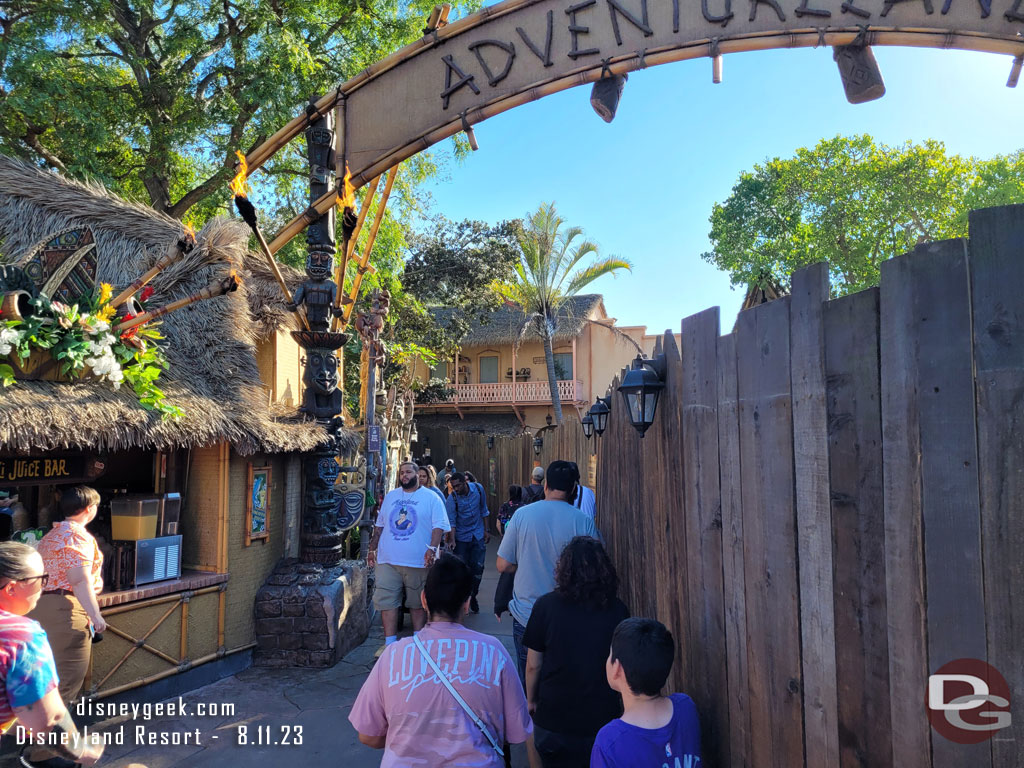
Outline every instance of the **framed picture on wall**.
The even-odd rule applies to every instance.
[[[271,483],[271,469],[270,465],[260,466],[254,466],[251,462],[248,464],[247,505],[245,536],[245,545],[249,546],[254,540],[269,540],[269,518]]]

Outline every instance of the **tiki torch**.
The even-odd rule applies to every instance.
[[[369,205],[370,195],[364,201],[364,208],[357,220],[354,207],[355,200],[354,189],[350,181],[351,175],[346,163],[342,187],[342,195],[337,204],[343,209],[342,226],[343,241],[339,263],[336,268],[335,281],[337,287],[334,307],[338,308],[342,306],[344,298],[344,283],[350,250],[351,240],[356,230],[362,223]],[[332,320],[332,331],[336,331],[340,322],[335,316]]]
[[[292,295],[266,242],[258,224],[255,208],[248,199],[246,186],[247,166],[244,154],[236,151],[236,155],[239,159],[239,170],[230,184],[234,197],[234,203],[241,217],[250,228],[254,234],[262,252],[266,258],[271,270],[283,292],[288,304],[293,303]],[[295,312],[306,330],[310,329],[307,319],[303,313],[296,308]]]
[[[167,253],[151,268],[127,287],[110,302],[109,306],[116,308],[125,302],[163,270],[186,254],[192,251],[196,244],[194,231],[190,225],[184,224],[185,230],[182,237],[169,247]]]
[[[193,295],[176,300],[160,308],[131,317],[117,326],[117,331],[122,332],[151,321],[176,310],[201,300],[222,296],[237,289],[241,281],[233,269],[227,276],[215,280]]]

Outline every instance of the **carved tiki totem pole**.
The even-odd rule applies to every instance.
[[[335,214],[333,208],[308,226],[306,273],[308,278],[295,293],[294,305],[304,305],[310,331],[293,331],[293,335],[305,351],[304,387],[302,411],[322,423],[328,438],[323,445],[304,457],[304,494],[301,556],[304,561],[333,565],[343,558],[342,546],[345,536],[338,519],[343,499],[334,485],[339,473],[337,436],[343,404],[343,393],[338,381],[338,351],[348,339],[347,334],[331,333],[329,329],[331,318],[339,312],[334,306],[338,288],[331,278],[335,253]],[[334,183],[333,114],[320,115],[311,107],[306,109],[311,119],[306,135],[310,174],[310,203],[327,193]]]

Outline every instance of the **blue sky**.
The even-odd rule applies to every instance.
[[[681,318],[715,305],[721,306],[723,330],[730,330],[743,293],[732,289],[726,275],[699,258],[706,249],[712,203],[726,199],[739,174],[769,157],[786,157],[824,137],[868,133],[887,145],[933,138],[943,141],[950,152],[985,157],[1014,151],[1024,146],[1024,84],[1014,90],[1004,87],[1013,60],[1007,56],[924,49],[876,47],[875,51],[888,91],[879,101],[855,106],[847,103],[830,49],[798,49],[727,55],[724,60],[724,83],[713,86],[709,58],[655,67],[631,74],[614,123],[606,125],[589,107],[590,86],[571,89],[495,117],[474,127],[481,147],[461,164],[453,163],[430,189],[438,211],[453,219],[471,218],[492,221],[523,216],[543,201],[554,201],[565,220],[581,226],[606,254],[626,257],[634,263],[633,272],[595,282],[592,289],[605,295],[607,311],[623,325],[647,325],[652,332],[678,328]]]

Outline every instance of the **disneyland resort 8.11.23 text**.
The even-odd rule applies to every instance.
[[[232,703],[203,702],[187,703],[180,697],[175,701],[152,703],[124,703],[81,701],[73,708],[78,718],[116,720],[111,723],[104,723],[102,731],[93,730],[89,725],[81,728],[84,736],[108,745],[163,746],[193,745],[205,746],[222,738],[233,741],[237,746],[301,746],[303,742],[303,727],[299,725],[256,725],[248,723],[224,723],[224,718],[233,718],[236,706]],[[64,733],[31,733],[18,725],[15,736],[18,744],[51,745],[50,738],[68,738]],[[217,718],[213,729],[204,729],[200,727],[181,729],[181,720],[191,718]],[[158,718],[174,718],[174,728],[168,728],[172,722],[151,722]]]

